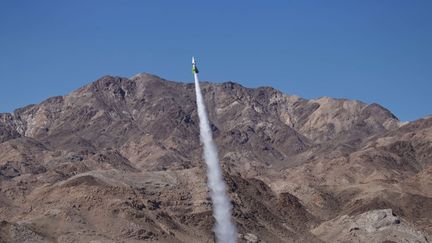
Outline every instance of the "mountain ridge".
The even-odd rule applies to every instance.
[[[200,242],[211,241],[211,205],[207,193],[204,164],[202,160],[195,100],[194,85],[165,80],[155,75],[143,73],[129,78],[105,76],[66,95],[49,98],[39,104],[20,108],[11,113],[0,113],[0,218],[7,229],[0,232],[0,240],[7,242],[18,242],[27,237],[29,242],[65,242],[99,240],[132,242],[143,240],[166,242]],[[400,218],[385,225],[386,230],[407,240],[427,237],[432,231],[431,215],[427,212],[432,210],[431,186],[432,136],[432,118],[426,118],[403,124],[387,109],[377,104],[366,104],[360,101],[324,97],[310,100],[288,95],[271,87],[247,88],[232,82],[217,84],[202,82],[202,88],[215,141],[218,146],[221,162],[228,185],[228,191],[234,206],[233,215],[239,230],[239,241],[294,242],[324,242],[331,238],[358,240],[375,238],[368,230],[353,231],[346,225],[340,224],[346,215],[353,224],[370,217],[377,222],[391,210]],[[322,232],[329,224],[340,229],[330,233]],[[61,229],[55,230],[53,222],[65,222]],[[358,227],[368,229],[370,225]]]

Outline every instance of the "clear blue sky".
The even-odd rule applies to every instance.
[[[368,103],[376,102],[388,108],[402,120],[413,120],[432,113],[432,0],[356,0],[324,1],[320,0],[272,1],[253,0],[243,1],[167,1],[161,0],[93,1],[31,1],[1,0],[0,5],[0,112],[9,112],[19,107],[32,103],[37,103],[51,96],[63,95],[106,74],[128,77],[140,72],[149,72],[171,80],[192,82],[190,60],[192,55],[197,55],[202,79],[217,82],[232,80],[248,87],[272,86],[287,93],[309,98],[325,96],[363,100]]]

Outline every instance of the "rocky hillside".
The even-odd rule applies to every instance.
[[[130,78],[106,76],[65,96],[53,97],[37,105],[30,105],[10,113],[0,113],[0,242],[213,242],[211,205],[206,186],[205,169],[201,154],[194,88],[193,84],[177,83],[148,74],[140,74]],[[288,95],[269,87],[250,89],[228,81],[221,84],[203,83],[202,88],[233,205],[233,213],[241,242],[429,242],[432,231],[432,117],[402,125],[391,112],[379,105],[344,99],[323,98],[310,100]]]

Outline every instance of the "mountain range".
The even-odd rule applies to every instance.
[[[206,184],[205,169],[199,137],[199,122],[197,118],[194,84],[170,81],[151,74],[143,73],[130,78],[105,76],[64,96],[51,97],[39,104],[20,108],[11,113],[0,113],[0,242],[214,242],[212,208]],[[368,104],[354,100],[329,98],[307,99],[286,94],[271,87],[247,88],[233,82],[219,84],[204,82],[202,87],[214,137],[233,207],[232,211],[240,242],[430,242],[432,233],[432,116],[410,122],[402,122],[388,110],[378,104]]]

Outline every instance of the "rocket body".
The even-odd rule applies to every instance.
[[[192,57],[192,71],[195,75],[195,73],[199,73],[199,71],[196,65],[196,63],[194,57]]]

